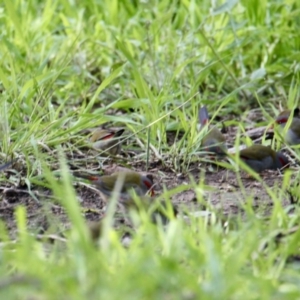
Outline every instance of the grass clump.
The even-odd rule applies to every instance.
[[[237,202],[238,212],[225,211],[221,197],[233,188],[229,170],[224,172],[221,179],[209,181],[199,148],[202,137],[197,128],[199,106],[206,104],[215,122],[220,117],[238,135],[231,142],[248,140],[239,132],[246,132],[245,128],[268,125],[281,108],[292,108],[298,106],[299,90],[299,21],[300,7],[298,1],[170,1],[69,1],[5,0],[0,7],[1,42],[0,47],[0,138],[0,161],[15,159],[14,168],[0,174],[2,220],[0,224],[1,247],[0,294],[2,298],[43,299],[99,299],[242,299],[296,299],[300,297],[298,263],[299,251],[298,208],[294,203],[298,196],[296,171],[287,172],[274,184],[257,176],[251,194],[241,178],[237,178],[238,199],[232,199],[232,203]],[[100,200],[73,180],[70,169],[100,172],[112,163],[110,159],[102,158],[87,147],[90,128],[105,126],[126,127],[122,156],[113,161],[118,165],[155,173],[166,187],[162,197],[168,198],[193,190],[197,195],[192,199],[182,201],[180,216],[165,226],[152,224],[147,216],[132,215],[137,227],[131,230],[131,243],[125,247],[123,226],[113,226],[114,210],[110,209],[97,245],[91,240],[85,218],[92,219],[98,214]],[[191,201],[209,208],[210,215],[197,218],[185,204]],[[293,205],[289,205],[286,189],[293,193]],[[262,193],[268,198],[268,204],[258,197]],[[45,218],[48,225],[40,231]],[[295,162],[300,157],[294,150]],[[188,176],[192,169],[195,180]],[[251,112],[257,115],[251,119]]]

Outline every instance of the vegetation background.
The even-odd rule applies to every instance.
[[[298,263],[300,232],[296,230],[289,236],[284,236],[299,223],[298,208],[283,207],[281,200],[283,192],[281,188],[266,189],[273,201],[273,207],[267,216],[256,212],[252,205],[253,197],[249,196],[243,205],[244,216],[236,215],[232,226],[224,227],[224,222],[216,211],[211,219],[190,217],[188,225],[182,218],[171,221],[167,228],[152,225],[147,219],[141,221],[135,216],[138,225],[129,247],[122,246],[119,233],[111,228],[112,214],[108,219],[99,247],[94,247],[89,239],[86,226],[67,165],[86,143],[87,135],[85,130],[99,126],[107,122],[126,127],[140,144],[135,149],[137,158],[151,163],[154,151],[176,173],[186,173],[199,147],[199,136],[196,129],[199,104],[206,104],[213,115],[225,118],[227,126],[236,127],[238,132],[244,132],[249,110],[262,117],[257,119],[254,126],[267,125],[282,107],[298,106],[300,58],[300,2],[296,0],[211,0],[144,0],[44,0],[4,0],[0,5],[0,85],[1,93],[0,108],[1,162],[12,156],[19,159],[21,172],[7,178],[1,173],[2,192],[9,185],[26,186],[28,193],[36,186],[52,191],[58,204],[63,206],[72,225],[67,239],[50,244],[47,239],[37,240],[27,226],[27,214],[24,206],[18,206],[10,217],[16,221],[17,230],[14,236],[7,232],[4,221],[0,227],[0,291],[1,299],[254,299],[300,299],[300,276]],[[199,202],[203,201],[206,187],[201,183],[192,183]],[[168,132],[184,132],[184,139],[168,145]],[[283,177],[284,187],[288,186],[292,177],[290,172]],[[238,137],[239,142],[248,143],[247,138]],[[129,141],[124,149],[133,148]]]

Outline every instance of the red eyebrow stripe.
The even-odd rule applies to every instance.
[[[281,161],[282,166],[286,166],[287,165],[285,161],[282,157],[279,157],[280,163]]]
[[[99,178],[95,176],[90,176],[89,175],[88,180],[93,181],[97,181]]]
[[[284,117],[286,118],[280,118],[276,120],[276,123],[279,124],[286,123],[288,120],[288,118]]]
[[[106,140],[112,138],[115,134],[116,133],[112,133],[108,134],[101,138],[101,140]]]
[[[150,183],[146,180],[143,181],[143,182],[147,187],[149,190],[152,186],[152,184],[148,184]]]
[[[149,191],[151,196],[155,195],[154,194],[153,187],[152,189],[153,184],[151,184],[146,180],[143,181],[143,182],[147,187]]]

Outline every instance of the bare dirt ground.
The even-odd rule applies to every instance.
[[[192,177],[196,183],[203,179],[208,188],[203,194],[204,202],[198,204],[194,189],[187,189],[172,196],[172,201],[181,211],[199,211],[213,207],[225,216],[238,214],[243,212],[243,204],[250,195],[254,200],[251,205],[261,210],[263,214],[268,214],[273,204],[272,200],[261,183],[247,176],[247,174],[242,174],[240,184],[237,178],[236,174],[232,171],[212,166],[204,162],[201,156],[190,168],[191,172],[184,174],[177,174],[160,161],[153,157],[147,172],[153,175],[155,183],[155,193],[159,196],[165,187],[169,190],[181,184],[189,184]],[[16,228],[16,221],[14,215],[15,208],[21,204],[27,208],[28,227],[35,233],[52,233],[65,230],[70,224],[63,208],[53,196],[51,191],[46,188],[32,184],[29,189],[23,178],[26,178],[26,168],[18,163],[1,173],[0,176],[7,177],[0,185],[0,212],[1,220],[5,222],[7,229],[13,234]],[[83,149],[79,154],[68,155],[71,170],[92,170],[109,174],[117,170],[120,166],[129,165],[130,169],[143,173],[146,169],[145,162],[134,157],[135,153],[129,153],[123,150],[121,156],[116,159],[108,159],[103,163],[103,167],[99,169],[99,161],[87,158],[89,153]],[[97,221],[103,217],[105,204],[96,190],[79,180],[73,183],[82,209],[82,213],[87,220]],[[261,176],[268,187],[281,187],[282,175],[277,171],[265,171]],[[252,132],[250,127],[248,132],[252,139],[257,140],[264,130],[256,130]],[[226,132],[228,144],[232,143],[236,134],[236,129]],[[290,205],[289,193],[284,193],[282,200],[283,205]],[[50,166],[53,171],[59,169],[58,164]],[[175,142],[171,135],[169,139],[170,143]],[[123,222],[122,217],[118,217],[118,222]],[[21,178],[16,182],[15,177]],[[81,162],[79,164],[73,163],[77,161]],[[10,180],[13,176],[15,180]]]
[[[243,212],[243,204],[248,196],[253,196],[254,201],[252,205],[268,213],[273,204],[272,200],[263,187],[262,184],[252,178],[249,178],[246,174],[242,174],[242,183],[244,187],[244,191],[242,191],[239,184],[235,172],[214,167],[213,171],[202,172],[210,166],[204,163],[199,163],[199,168],[194,168],[192,173],[180,176],[159,166],[149,170],[148,173],[153,174],[156,183],[155,188],[155,194],[159,195],[163,190],[164,185],[169,190],[181,184],[189,184],[192,176],[197,183],[205,175],[204,184],[209,186],[209,190],[204,192],[204,203],[198,203],[196,197],[195,191],[190,189],[177,193],[172,197],[172,201],[179,209],[179,211],[199,211],[207,208],[206,203],[222,212],[225,215],[235,215]],[[31,230],[36,233],[57,233],[58,230],[62,231],[69,226],[69,222],[64,210],[52,196],[52,191],[36,186],[32,186],[30,193],[26,185],[16,187],[6,183],[6,186],[2,186],[0,209],[1,220],[4,221],[9,231],[13,233],[16,228],[16,221],[14,215],[15,208],[20,205],[24,205],[27,209],[28,225]],[[98,193],[93,188],[82,182],[74,182],[75,189],[82,208],[82,213],[87,220],[97,221],[103,216],[105,204]],[[262,176],[265,182],[270,187],[281,186],[281,174],[276,171],[266,171]],[[107,168],[108,174],[117,169],[115,163]],[[4,174],[8,179],[12,175],[12,170],[6,170]],[[288,194],[286,194],[286,198],[281,201],[286,205],[290,204]],[[140,166],[132,169],[139,171],[144,171],[144,167]],[[118,221],[122,223],[122,216]]]

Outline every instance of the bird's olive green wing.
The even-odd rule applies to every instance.
[[[269,146],[258,145],[254,145],[250,147],[242,150],[240,152],[240,157],[248,159],[259,160],[261,160],[269,156],[273,157],[274,158],[276,154]]]

